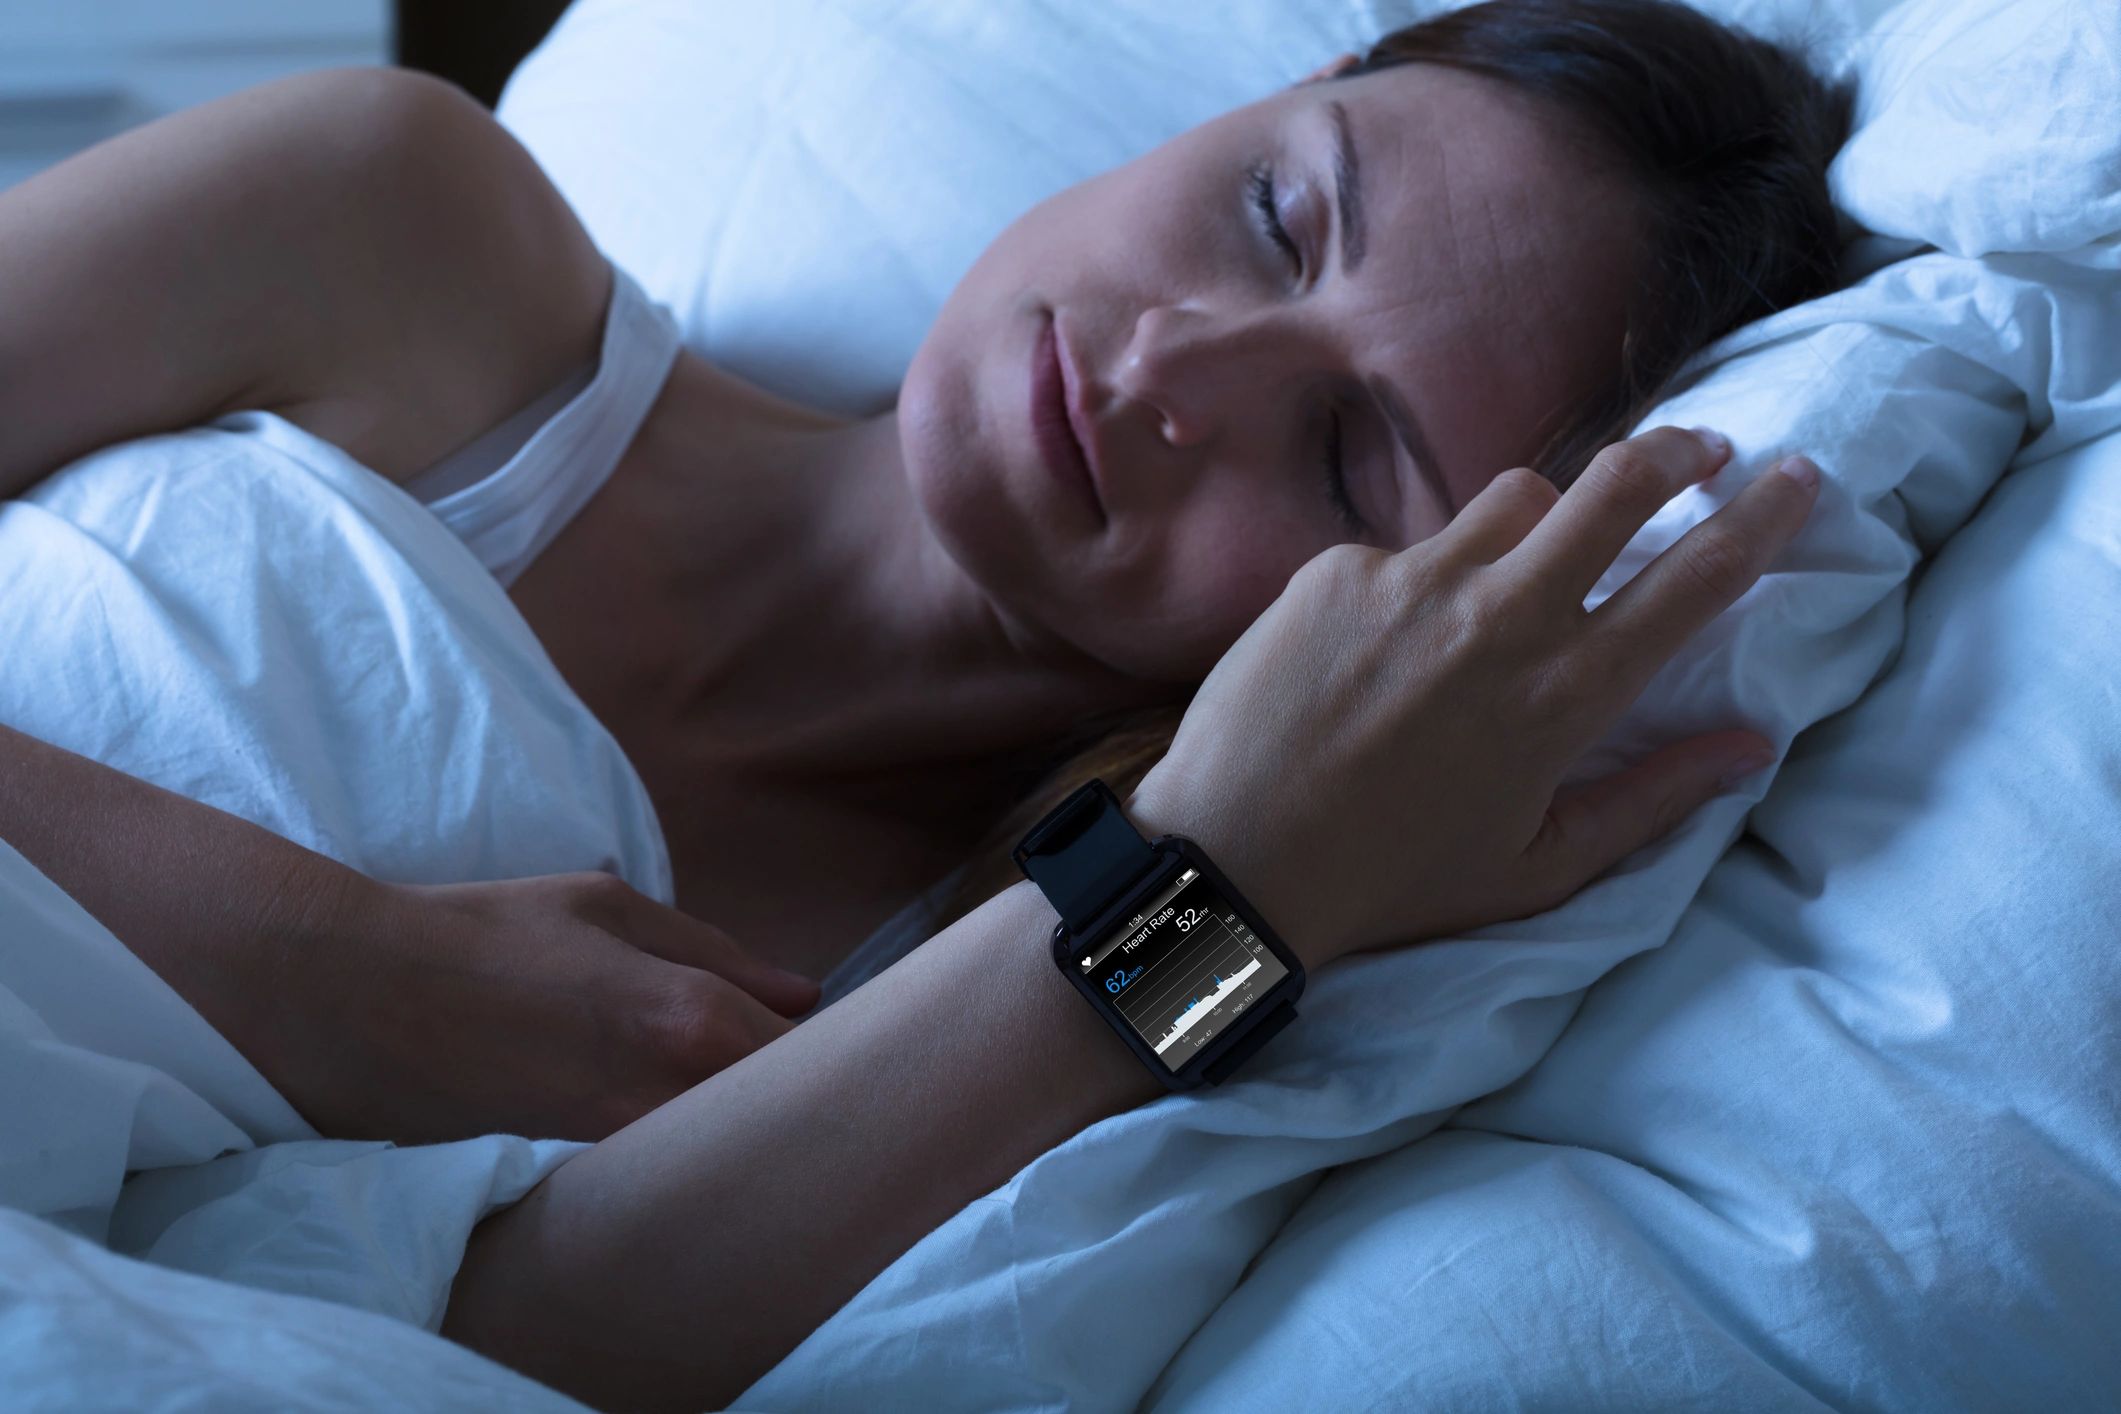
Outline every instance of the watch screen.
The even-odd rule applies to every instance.
[[[1189,865],[1127,923],[1074,956],[1079,972],[1108,995],[1120,1015],[1172,1071],[1176,1071],[1288,975],[1288,970],[1200,871]]]

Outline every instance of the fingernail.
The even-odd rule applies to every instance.
[[[1730,453],[1731,445],[1727,437],[1714,429],[1704,426],[1696,426],[1689,429],[1707,448],[1713,455],[1722,456]]]
[[[1808,491],[1816,489],[1819,483],[1819,468],[1808,458],[1800,453],[1782,459],[1775,464],[1774,470],[1790,478]]]
[[[1738,758],[1727,765],[1718,783],[1718,791],[1724,791],[1733,788],[1746,778],[1774,762],[1777,758],[1773,752],[1754,754]]]

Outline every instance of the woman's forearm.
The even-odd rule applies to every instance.
[[[0,836],[116,936],[285,1091],[281,1054],[296,1033],[282,1022],[292,1011],[288,969],[315,930],[328,926],[336,901],[363,882],[358,872],[246,820],[7,727],[0,726]]]
[[[723,1408],[918,1239],[1036,1156],[1097,1120],[1154,1098],[1162,1089],[1055,970],[1046,943],[1056,914],[1028,881],[1005,890],[840,1002],[561,1167],[521,1202],[478,1229],[451,1296],[444,1334],[602,1408]]]
[[[1004,891],[849,997],[563,1166],[525,1200],[479,1228],[451,1298],[445,1333],[591,1401],[690,1408],[727,1403],[927,1232],[1040,1154],[1099,1119],[1155,1098],[1163,1089],[1057,972],[1047,943],[1056,914],[1028,881]],[[0,836],[86,908],[287,1092],[287,1069],[273,1058],[320,1028],[300,999],[303,950],[336,939],[367,882],[358,872],[237,817],[11,729],[0,726]],[[1238,880],[1258,875],[1230,839],[1202,840]],[[1163,820],[1129,805],[1141,827],[1203,836],[1202,822]]]
[[[607,1408],[723,1408],[918,1239],[1039,1155],[1096,1121],[1162,1095],[1162,1087],[1055,969],[1047,943],[1057,915],[1033,885],[1016,883],[842,1001],[561,1167],[522,1202],[479,1228],[451,1297],[444,1333],[540,1379]]]

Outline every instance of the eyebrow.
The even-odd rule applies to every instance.
[[[1328,107],[1334,123],[1336,196],[1340,219],[1340,234],[1343,269],[1350,274],[1358,269],[1366,252],[1366,236],[1359,157],[1353,138],[1350,120],[1345,106],[1339,100],[1329,100]]]
[[[1346,105],[1337,100],[1327,100],[1334,130],[1334,166],[1343,275],[1351,274],[1360,266],[1367,246],[1360,162]],[[1442,476],[1439,464],[1419,422],[1397,390],[1380,375],[1372,375],[1366,383],[1411,462],[1448,516],[1455,515],[1453,502]]]

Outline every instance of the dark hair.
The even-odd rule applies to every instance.
[[[1541,104],[1631,182],[1646,211],[1641,278],[1614,378],[1573,408],[1562,409],[1530,466],[1566,488],[1599,450],[1619,440],[1660,401],[1688,358],[1728,331],[1835,289],[1842,239],[1825,172],[1848,133],[1854,92],[1817,76],[1798,53],[1720,23],[1674,0],[1493,0],[1443,14],[1386,35],[1342,79],[1413,63],[1437,64],[1493,78]]]
[[[1565,488],[1599,450],[1619,440],[1660,401],[1690,356],[1732,329],[1835,289],[1842,241],[1825,171],[1849,132],[1854,93],[1815,74],[1797,52],[1718,22],[1674,0],[1487,0],[1388,33],[1341,80],[1414,62],[1441,65],[1490,77],[1543,105],[1594,153],[1630,179],[1643,200],[1645,265],[1615,374],[1607,383],[1532,431],[1544,441],[1529,465]],[[1123,798],[1169,748],[1184,702],[1097,718],[1044,758],[1054,764],[990,831],[945,905],[942,920],[954,919],[1020,877],[1008,854],[1013,841],[1081,783],[1100,776]]]

